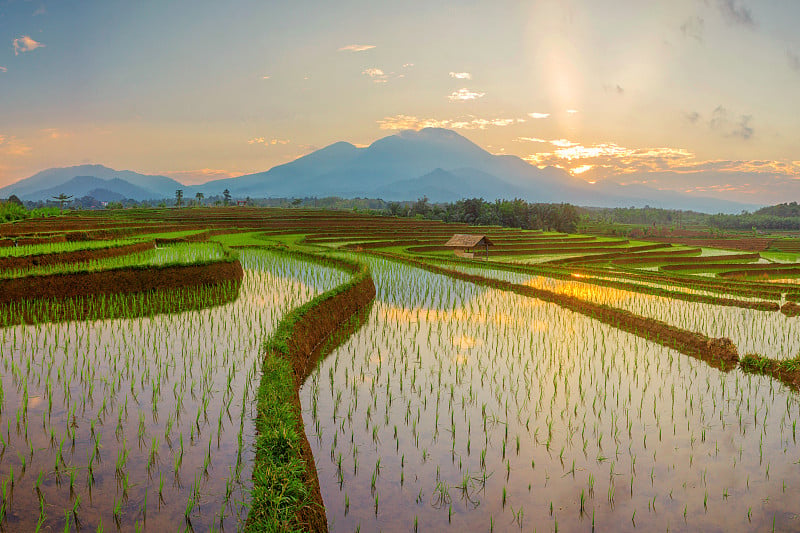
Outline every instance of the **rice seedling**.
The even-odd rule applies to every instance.
[[[691,528],[737,526],[726,500],[762,509],[761,497],[770,492],[769,508],[787,508],[792,493],[798,497],[798,479],[788,459],[799,455],[791,428],[800,415],[798,397],[767,379],[735,372],[723,373],[698,361],[613,327],[536,300],[456,281],[400,264],[377,259],[370,262],[379,295],[364,327],[323,361],[301,391],[306,426],[315,428],[311,445],[318,462],[323,496],[345,491],[349,505],[326,509],[337,530],[355,529],[357,524],[373,529],[472,527],[481,516],[494,528],[502,515],[516,525],[524,506],[526,523],[575,530],[590,511],[595,528],[651,528],[683,518]],[[380,487],[380,499],[414,512],[388,517],[380,506],[356,506],[353,502],[374,500],[372,489]],[[459,513],[440,505],[444,487],[457,486],[468,506]],[[746,492],[744,476],[731,480],[730,472],[758,471],[765,483]],[[368,420],[380,412],[391,439],[384,438]],[[358,463],[381,460],[380,484],[375,469],[358,469]],[[779,454],[761,460],[759,450],[762,441]],[[666,494],[679,503],[667,509],[656,501]],[[706,496],[714,486],[729,496],[716,500]],[[543,494],[552,495],[552,510],[541,504]],[[767,479],[777,471],[776,460],[782,464],[780,480]],[[585,486],[575,485],[581,472],[589,478]],[[711,314],[708,323],[719,325],[724,319]],[[480,472],[480,489],[469,472]],[[696,458],[702,454],[704,467],[698,470]],[[404,466],[413,463],[413,476]]]
[[[186,517],[195,529],[230,528],[245,521],[251,477],[254,432],[251,408],[262,340],[288,310],[347,279],[344,272],[266,252],[253,251],[241,254],[246,274],[236,301],[207,309],[168,314],[135,314],[129,310],[146,305],[142,296],[97,298],[93,303],[117,318],[95,321],[49,322],[0,328],[0,364],[11,371],[2,373],[0,406],[7,421],[2,434],[13,460],[0,461],[0,484],[17,495],[12,506],[5,505],[0,512],[26,530],[77,528],[99,528],[111,522],[122,529],[140,528],[146,515],[147,527],[174,530],[178,507],[181,524]],[[166,247],[149,254],[148,264],[215,260],[218,247]],[[131,265],[140,259],[128,258],[108,262],[117,265]],[[156,478],[159,506],[147,502],[153,495]],[[173,293],[165,292],[147,298],[171,299]],[[224,508],[221,517],[204,511],[213,505],[214,511]],[[18,406],[18,415],[8,413],[8,405]],[[211,296],[218,289],[197,289]],[[210,424],[212,413],[222,414]],[[38,476],[26,475],[34,468]],[[42,424],[27,423],[41,418]]]

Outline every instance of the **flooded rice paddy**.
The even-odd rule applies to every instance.
[[[259,379],[261,344],[285,313],[319,293],[342,283],[348,277],[339,271],[264,252],[243,252],[241,260],[246,274],[235,302],[199,311],[140,318],[42,324],[0,328],[0,361],[2,365],[0,427],[0,484],[2,488],[2,530],[11,531],[89,529],[179,531],[237,530],[246,516],[254,450],[254,397]]]
[[[741,355],[753,353],[777,359],[795,358],[800,352],[800,320],[796,317],[789,317],[777,311],[764,311],[681,300],[596,285],[576,280],[564,280],[489,269],[464,267],[458,266],[458,270],[568,295],[592,302],[622,309],[684,329],[701,333],[713,338],[726,337],[732,340]]]
[[[800,447],[796,442],[800,404],[796,393],[769,378],[748,375],[736,370],[724,373],[690,357],[561,308],[534,299],[469,284],[398,264],[375,260],[372,267],[378,295],[364,326],[325,359],[300,391],[303,412],[332,531],[492,531],[534,530],[663,531],[800,530]]]

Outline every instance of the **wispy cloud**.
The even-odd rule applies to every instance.
[[[400,114],[395,116],[387,117],[377,122],[381,130],[418,130],[424,128],[431,127],[455,129],[485,129],[491,127],[502,127],[524,122],[526,120],[522,118],[480,118],[470,115],[453,119],[445,119],[421,118],[414,116]]]
[[[15,136],[0,135],[0,154],[10,156],[25,156],[31,152],[31,147],[13,137]]]
[[[567,148],[571,147],[580,146],[580,143],[572,141],[565,139],[556,139],[548,140],[539,138],[531,137],[519,137],[514,140],[519,141],[541,143],[546,143],[561,148]]]
[[[554,166],[590,182],[612,178],[621,184],[646,184],[653,187],[699,193],[706,192],[733,192],[768,197],[775,192],[770,192],[770,184],[787,187],[782,194],[786,194],[791,185],[796,193],[800,176],[800,161],[760,160],[698,160],[693,152],[683,148],[661,147],[629,148],[613,143],[586,144],[566,139],[544,139],[532,137],[518,137],[516,141],[552,145],[554,149],[546,149],[523,158],[538,167]],[[748,128],[747,121],[738,127]]]
[[[694,111],[692,111],[684,114],[684,116],[688,122],[692,123],[690,124],[695,124],[700,120],[701,116],[698,112]]]
[[[248,140],[247,143],[250,144],[260,144],[266,146],[285,145],[290,143],[291,141],[287,139],[275,139],[277,138],[268,139],[264,137],[256,137]]]
[[[0,66],[0,73],[3,73],[7,72],[8,69],[6,67]]]
[[[36,41],[30,37],[26,35],[23,36],[18,38],[13,39],[13,44],[15,55],[19,55],[19,53],[28,52],[44,46],[46,45]]]
[[[548,144],[556,148],[550,151],[543,151],[529,155],[523,158],[538,167],[552,166],[564,169],[574,175],[580,174],[595,178],[632,172],[661,170],[677,164],[684,164],[695,156],[687,150],[663,147],[636,149],[624,147],[614,143],[600,143],[585,145],[579,142],[566,139],[554,139],[550,140],[526,137],[519,137],[517,141]]]
[[[359,52],[369,50],[377,47],[374,45],[352,44],[339,47],[338,51],[342,51]]]
[[[388,77],[382,69],[376,68],[368,68],[364,70],[363,69],[362,74],[372,78],[372,81],[376,83],[386,83]]]
[[[699,42],[703,42],[704,19],[698,16],[694,16],[687,19],[680,27],[680,29],[684,37],[694,39]]]
[[[44,15],[48,12],[47,11],[44,5],[41,5],[40,7],[35,10],[32,16],[39,16]]]
[[[453,71],[449,72],[449,76],[452,78],[459,79],[471,79],[472,77],[470,73],[468,72],[451,72]]]
[[[44,134],[50,139],[55,140],[71,137],[72,135],[71,133],[63,131],[57,128],[47,128],[40,131]]]
[[[528,113],[528,116],[534,119],[545,119],[549,117],[550,117],[550,113],[531,112],[533,113]]]
[[[718,0],[717,5],[725,20],[731,24],[736,24],[751,28],[754,28],[756,25],[755,21],[749,8],[743,5],[739,5],[735,0]]]
[[[571,114],[577,114],[579,111],[575,109],[568,109],[567,108],[566,113]]]
[[[789,49],[787,49],[786,52],[787,59],[789,63],[790,68],[797,72],[800,72],[800,56],[796,53]]]
[[[754,129],[750,125],[752,117],[751,115],[741,115],[739,119],[736,124],[735,128],[731,131],[731,135],[737,137],[747,140],[751,138],[754,133]]]
[[[712,112],[708,125],[711,129],[729,137],[737,137],[748,141],[754,134],[754,129],[751,125],[752,115],[741,114],[737,117],[727,109],[720,104]]]
[[[414,67],[414,63],[405,63],[401,66],[404,68],[410,68]]]
[[[452,102],[460,102],[479,99],[486,95],[484,92],[478,92],[472,91],[466,88],[462,88],[448,95],[448,99]]]

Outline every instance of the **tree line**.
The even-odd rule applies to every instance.
[[[412,203],[388,202],[387,207],[388,214],[396,216],[411,217],[448,222],[458,222],[476,225],[496,225],[515,228],[565,232],[572,232],[576,230],[579,219],[578,211],[573,205],[565,203],[557,204],[531,203],[521,199],[488,201],[479,198],[465,199],[450,203],[430,203],[426,196]]]

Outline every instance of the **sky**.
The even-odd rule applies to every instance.
[[[360,2],[156,0],[0,0],[0,187],[48,168],[88,163],[169,176],[188,184],[265,170],[340,140],[363,146],[398,130],[431,126],[451,128],[493,153],[518,155],[536,166],[554,165],[568,170],[575,180],[612,180],[754,203],[800,200],[800,3],[795,0],[604,0]]]

